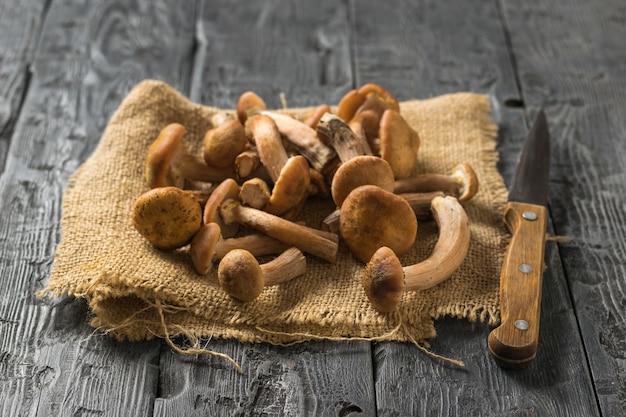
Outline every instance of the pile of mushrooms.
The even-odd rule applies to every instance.
[[[305,273],[307,254],[331,263],[337,262],[340,242],[346,245],[354,257],[365,265],[362,281],[365,293],[375,308],[384,313],[392,311],[399,305],[403,292],[421,290],[441,283],[455,272],[464,260],[469,246],[468,220],[463,207],[478,191],[478,179],[468,163],[461,163],[448,175],[418,173],[419,134],[402,117],[399,104],[392,94],[377,84],[366,84],[347,93],[334,109],[325,104],[318,106],[302,121],[280,112],[269,110],[262,98],[250,91],[240,95],[235,112],[222,112],[215,115],[203,141],[203,150],[198,154],[190,152],[185,142],[186,128],[178,123],[166,124],[146,151],[145,176],[149,190],[137,197],[132,209],[132,222],[137,231],[158,250],[169,251],[188,246],[192,265],[198,274],[207,275],[216,269],[220,286],[234,299],[247,303],[257,298],[265,286],[281,284]],[[414,246],[419,221],[434,220],[439,226],[440,236],[431,256],[415,265],[403,266],[400,260]],[[296,221],[311,196],[332,200],[334,208],[320,225],[305,225]],[[261,256],[275,256],[270,262],[260,263]]]

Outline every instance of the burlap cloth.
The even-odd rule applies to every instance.
[[[472,165],[480,180],[479,194],[465,206],[471,225],[471,242],[468,256],[459,270],[446,282],[427,291],[406,293],[398,310],[384,316],[371,307],[361,286],[360,276],[365,266],[354,260],[344,246],[340,244],[339,261],[334,265],[307,255],[307,273],[283,285],[266,288],[258,299],[247,304],[234,301],[220,289],[214,273],[202,277],[192,270],[188,248],[167,253],[155,249],[132,227],[130,213],[134,200],[147,189],[144,177],[145,150],[167,123],[180,122],[189,130],[184,140],[196,151],[210,125],[210,118],[218,109],[193,103],[165,83],[148,80],[137,85],[123,101],[108,124],[94,153],[72,175],[63,199],[62,238],[57,248],[51,276],[43,293],[53,297],[65,294],[85,298],[91,310],[91,325],[116,339],[136,341],[155,337],[185,335],[193,339],[209,336],[281,344],[316,339],[366,339],[422,342],[436,335],[432,320],[447,316],[498,323],[499,271],[508,236],[501,219],[507,191],[496,167],[496,127],[491,121],[488,97],[464,92],[420,101],[401,102],[401,114],[420,134],[419,172],[449,173],[457,163],[465,161]],[[401,259],[404,265],[416,263],[428,256],[438,237],[436,224],[431,221],[419,223],[417,241],[411,253]],[[319,227],[323,218],[333,210],[332,202],[312,199],[301,216],[308,226]],[[302,118],[306,109],[281,110]]]

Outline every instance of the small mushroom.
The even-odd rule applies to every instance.
[[[234,176],[233,169],[216,168],[207,166],[200,157],[187,153],[183,145],[183,138],[187,129],[179,123],[171,123],[164,127],[148,149],[145,164],[145,177],[150,188],[169,186],[175,186],[182,188],[185,180],[209,182],[221,181],[222,179]]]
[[[396,110],[388,109],[383,114],[380,121],[379,133],[380,141],[380,156],[390,164],[394,173],[395,179],[400,179],[409,177],[414,175],[417,167],[417,154],[419,147],[420,141],[418,133],[414,130]]]
[[[266,235],[257,233],[244,236],[224,239],[219,225],[215,223],[210,223],[202,226],[198,232],[194,235],[190,245],[190,255],[194,268],[199,274],[204,275],[208,274],[211,270],[216,260],[224,257],[229,252],[234,249],[244,249],[256,256],[260,256],[280,253],[289,247],[283,243]]]
[[[243,249],[236,249],[226,254],[219,263],[218,270],[218,279],[221,286],[231,297],[243,302],[250,302],[257,298],[261,293],[264,287],[276,285],[286,282],[306,272],[306,258],[298,248],[290,248],[271,261],[261,264],[250,252]]]
[[[362,278],[363,287],[368,298],[374,307],[381,312],[386,313],[393,311],[400,303],[404,292],[424,290],[439,284],[449,278],[459,267],[465,259],[470,243],[470,234],[467,216],[462,206],[455,197],[435,197],[432,202],[433,215],[439,227],[439,238],[430,256],[425,260],[413,265],[403,267],[393,249],[384,246],[379,248],[372,256],[367,265]]]
[[[235,171],[238,179],[243,179],[250,178],[262,165],[256,148],[245,150],[238,155],[235,159]]]
[[[243,206],[235,200],[226,200],[219,209],[223,220],[227,223],[236,222],[253,228],[287,244],[296,247],[305,252],[333,263],[337,261],[338,245],[338,236],[334,234],[297,224],[285,219],[257,209]]]
[[[217,223],[219,226],[222,234],[227,237],[232,237],[237,233],[238,227],[236,224],[226,225],[219,215],[219,207],[223,201],[230,199],[238,198],[240,192],[240,188],[236,181],[230,178],[224,180],[213,190],[206,203],[203,210],[203,224]]]
[[[252,178],[244,182],[241,186],[239,197],[239,201],[244,205],[258,209],[264,209],[270,200],[271,192],[269,187],[263,179],[256,177],[258,178]]]
[[[441,191],[449,195],[456,197],[462,204],[468,201],[478,192],[479,182],[476,173],[468,163],[461,163],[454,167],[450,175],[436,174],[423,174],[401,179],[395,181],[394,188],[394,193],[424,192]]]
[[[331,112],[331,108],[328,104],[323,104],[316,107],[304,118],[303,123],[312,128],[312,129],[316,129],[320,120],[325,113]]]
[[[153,188],[139,196],[134,203],[132,210],[132,223],[138,232],[157,248],[164,250],[172,250],[184,246],[190,242],[202,224],[202,212],[201,207],[197,200],[187,192],[172,186]]]
[[[375,185],[387,191],[393,191],[394,183],[394,174],[388,162],[379,157],[368,155],[362,155],[353,158],[340,165],[333,177],[331,185],[331,195],[337,207],[340,207],[347,196],[353,189],[363,185]]]
[[[251,91],[247,91],[242,94],[239,98],[237,103],[236,108],[237,117],[240,122],[245,125],[247,119],[257,114],[261,111],[267,109],[266,103],[264,102],[262,98],[255,93]]]
[[[298,206],[306,197],[310,182],[310,177],[308,161],[301,155],[289,157],[283,147],[280,134],[273,119],[263,114],[252,116],[246,124],[255,142],[261,160],[274,184],[268,203],[264,209],[271,214],[281,215]]]
[[[363,185],[352,190],[341,205],[340,220],[340,235],[356,259],[365,263],[369,261],[374,252],[381,246],[389,246],[400,256],[408,253],[416,238],[418,224],[413,210],[403,198],[393,193],[373,185]]]

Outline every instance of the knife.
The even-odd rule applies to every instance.
[[[526,367],[535,359],[538,345],[545,238],[547,223],[547,204],[550,151],[550,136],[545,115],[542,109],[537,115],[521,151],[513,178],[504,212],[504,221],[512,236],[506,251],[501,271],[500,284],[501,324],[491,331],[488,338],[488,348],[496,363],[502,367],[517,369]]]

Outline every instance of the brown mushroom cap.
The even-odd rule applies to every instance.
[[[383,313],[387,313],[392,311],[400,304],[404,290],[404,274],[403,267],[393,250],[385,246],[378,249],[371,257],[362,276],[362,282],[366,295],[374,307],[379,311]]]
[[[182,139],[187,130],[182,124],[176,123],[171,123],[163,128],[156,139],[152,143],[149,147],[146,155],[145,168],[145,176],[149,187],[153,188],[174,185],[180,185],[181,179],[172,178],[170,170],[170,165],[174,156],[182,147]]]
[[[331,185],[331,193],[333,200],[339,208],[347,196],[353,189],[363,185],[375,185],[387,191],[393,191],[394,187],[394,174],[389,163],[379,157],[368,155],[364,155],[355,157],[341,164],[335,173]]]
[[[203,157],[205,162],[211,166],[225,168],[230,167],[235,165],[235,160],[240,153],[243,152],[248,142],[245,130],[240,121],[236,119],[231,119],[210,130],[205,134],[204,139]]]
[[[379,133],[380,139],[380,156],[387,161],[391,165],[396,179],[406,178],[414,175],[417,165],[417,154],[419,147],[420,141],[418,133],[408,124],[398,111],[388,109],[383,114],[380,121]]]
[[[133,224],[137,231],[156,247],[165,250],[170,250],[181,247],[189,243],[202,224],[202,210],[198,201],[190,194],[176,187],[168,186],[151,189],[143,194],[135,201],[132,211],[132,218]]]
[[[237,117],[242,124],[245,124],[246,120],[250,117],[258,113],[259,111],[268,109],[265,103],[262,98],[255,93],[251,91],[247,91],[242,94],[239,98],[237,103],[236,108]]]
[[[389,246],[399,257],[409,252],[415,240],[417,232],[417,220],[411,207],[405,199],[377,186],[365,185],[356,188],[348,195],[341,206],[340,223],[340,230],[342,238],[355,257],[362,262],[368,262],[376,250],[382,246]]]
[[[208,223],[210,224],[203,225],[194,236],[191,242],[190,253],[194,268],[199,274],[204,275],[210,272],[212,267],[217,245],[221,238],[221,231],[219,225],[215,223]]]
[[[273,189],[267,205],[264,209],[269,213],[279,215],[283,214],[298,205],[307,195],[307,191],[310,184],[309,162],[302,155],[297,155],[289,158],[282,169]]]
[[[258,297],[263,290],[264,286],[264,274],[260,265],[256,259],[249,251],[242,249],[234,249],[226,254],[219,263],[218,270],[218,279],[221,286],[231,297],[244,302],[248,302],[253,300]]]

